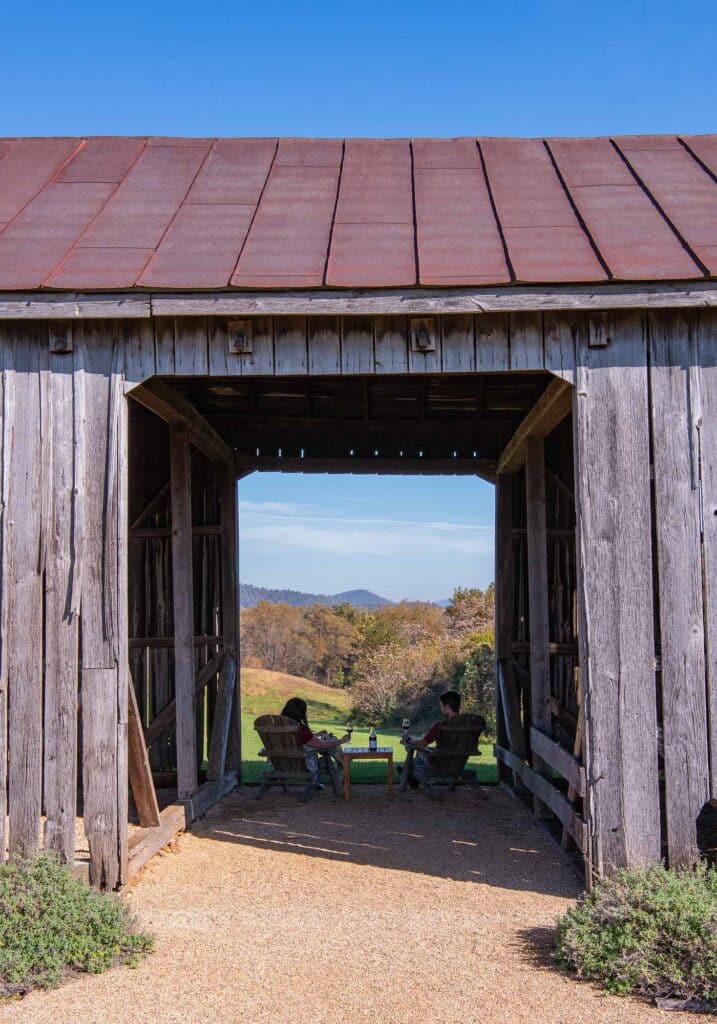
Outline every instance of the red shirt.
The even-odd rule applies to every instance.
[[[298,739],[300,744],[303,745],[309,743],[313,738],[314,734],[309,728],[304,726],[300,726],[298,733]]]
[[[441,722],[435,722],[428,731],[423,738],[424,742],[428,744],[432,743],[438,740],[441,728]]]

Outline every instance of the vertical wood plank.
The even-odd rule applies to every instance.
[[[275,319],[274,331],[275,335],[274,342],[275,371],[276,375],[301,375],[306,374],[308,365],[307,344],[307,326],[306,317],[300,316],[282,316]]]
[[[126,684],[126,618],[122,611],[126,598],[121,565],[120,530],[127,509],[119,510],[127,468],[122,463],[119,447],[127,412],[121,369],[124,358],[120,342],[106,323],[84,322],[79,330],[75,351],[75,436],[80,442],[76,525],[75,550],[82,550],[80,621],[83,783],[84,819],[90,853],[90,882],[112,890],[121,884],[125,854],[123,837],[126,823],[126,758],[121,739],[126,723],[126,694],[120,694],[119,687]]]
[[[51,484],[51,500],[47,530],[45,593],[44,801],[45,809],[45,847],[56,852],[64,862],[72,863],[74,856],[78,749],[77,732],[79,671],[78,656],[78,617],[72,605],[73,566],[75,555],[73,541],[75,462],[73,403],[73,380],[74,362],[72,354],[59,355],[51,354],[50,359],[48,421],[44,438],[43,469]]]
[[[377,373],[406,373],[408,369],[408,352],[407,321],[406,317],[384,316],[378,316],[374,318],[375,346],[375,367]]]
[[[2,415],[0,426],[0,650],[0,865],[6,858],[7,834],[8,702],[7,673],[7,628],[10,579],[8,529],[8,499],[10,476],[10,451],[13,416],[12,411],[14,388],[12,341],[6,331],[6,325],[0,322],[0,408]]]
[[[247,375],[270,375],[275,372],[274,357],[273,323],[271,317],[253,317],[252,348],[252,353],[241,356],[242,364],[242,374]]]
[[[476,372],[504,372],[510,370],[510,356],[508,318],[503,314],[480,314],[475,317]]]
[[[175,339],[175,319],[171,317],[162,317],[154,320],[155,349],[155,370],[158,375],[173,375],[175,371],[175,355],[174,351]]]
[[[510,657],[512,593],[511,491],[512,487],[512,477],[501,474],[496,478],[495,493],[495,663],[496,680],[500,684],[499,667],[502,659]],[[496,688],[496,736],[498,744],[505,748],[509,747],[508,729],[505,716],[506,699],[499,684]],[[498,761],[499,778],[505,782],[510,774],[506,766]]]
[[[177,763],[178,798],[189,798],[197,788],[197,741],[195,720],[193,622],[194,605],[193,594],[191,484],[190,447],[186,429],[180,424],[172,424],[170,432],[172,547],[172,573],[173,589]]]
[[[155,360],[155,344],[154,337],[155,323],[151,320],[128,320],[118,322],[117,331],[123,339],[124,351],[124,369],[125,385],[130,387],[141,383],[155,374],[156,365]]]
[[[105,564],[112,570],[106,576],[106,588],[113,587],[114,627],[114,639],[117,670],[116,687],[117,715],[117,763],[116,768],[117,790],[118,858],[118,886],[128,881],[129,772],[128,760],[129,690],[132,685],[129,669],[129,609],[128,605],[129,525],[128,518],[129,498],[128,445],[129,441],[128,418],[128,400],[124,397],[125,385],[123,369],[125,361],[124,345],[126,336],[114,326],[114,346],[110,386],[109,435],[110,454],[106,505],[112,509],[107,530]]]
[[[532,312],[512,313],[509,318],[510,326],[510,370],[539,370],[544,368],[542,313]]]
[[[610,873],[624,866],[636,867],[660,860],[660,827],[653,615],[647,353],[644,319],[639,312],[610,314],[611,347],[590,348],[589,337],[578,338],[576,386],[573,415],[575,443],[580,665],[585,705],[586,761],[589,784],[589,813],[596,874]]]
[[[471,314],[446,316],[441,318],[442,342],[442,369],[444,373],[451,373],[474,372],[476,368],[475,337],[475,319]]]
[[[342,374],[372,374],[375,369],[373,337],[373,318],[368,316],[341,317],[342,345],[341,359],[342,365]]]
[[[693,385],[691,368],[697,365],[691,326],[685,313],[661,311],[649,314],[651,406],[656,512],[656,549],[659,586],[663,734],[668,855],[671,866],[690,865],[698,858],[696,819],[709,795],[707,731],[699,494],[699,449],[693,413],[699,411],[699,393]]]
[[[179,376],[191,376],[206,375],[208,371],[208,324],[206,318],[199,317],[193,318],[177,318],[174,322],[174,354],[175,374]]]
[[[314,375],[335,374],[341,374],[341,355],[340,326],[339,317],[328,317],[309,317],[307,326],[308,340],[308,365],[309,373]]]
[[[699,426],[703,536],[705,615],[707,671],[707,713],[710,760],[709,782],[711,799],[717,799],[717,316],[714,310],[704,310],[696,317],[697,349],[701,403],[701,414]]]
[[[239,669],[240,660],[238,568],[237,559],[238,546],[237,521],[238,499],[237,481],[233,470],[225,468],[222,483],[221,500],[222,520],[222,632],[225,648],[232,652],[237,668],[237,677],[234,692],[228,751],[228,766],[241,772],[241,689]]]
[[[573,384],[575,376],[575,351],[577,332],[587,330],[586,321],[575,314],[570,317],[563,313],[546,312],[544,316],[544,349],[545,369]]]
[[[526,444],[526,513],[527,535],[531,704],[531,724],[546,734],[550,734],[551,723],[550,700],[549,623],[545,473],[544,438],[528,437]],[[548,775],[548,767],[537,755],[533,755],[533,768],[542,774]],[[546,808],[538,798],[534,797],[535,813],[547,813]]]
[[[22,324],[13,329],[14,347],[14,397],[12,409],[12,439],[10,451],[11,471],[7,513],[10,551],[10,582],[12,589],[8,610],[7,637],[8,713],[8,782],[9,850],[11,856],[26,857],[35,852],[39,844],[42,772],[42,655],[43,641],[41,539],[41,421],[40,367],[43,356],[47,358],[47,325]]]
[[[209,375],[214,376],[240,376],[242,372],[242,354],[229,352],[227,322],[224,318],[210,317],[208,321],[208,355]]]

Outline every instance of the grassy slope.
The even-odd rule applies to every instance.
[[[307,701],[309,722],[315,730],[326,726],[337,735],[343,735],[345,724],[349,721],[350,701],[347,691],[324,686],[307,679],[261,669],[241,669],[242,715],[243,780],[248,783],[259,781],[265,760],[258,757],[259,738],[253,727],[254,718],[263,713],[279,713],[283,705],[290,696],[298,696]],[[480,757],[472,757],[467,764],[477,771],[479,780],[488,783],[497,782],[496,766],[491,742],[480,744]],[[385,781],[385,763],[355,762],[352,768],[352,780],[358,782]],[[402,764],[405,755],[400,743],[400,729],[379,728],[379,745],[394,747],[394,764]],[[352,745],[367,746],[369,730],[356,728],[352,737]]]

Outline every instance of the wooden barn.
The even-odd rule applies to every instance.
[[[84,819],[92,882],[117,889],[178,830],[236,785],[241,770],[236,569],[238,479],[253,471],[476,474],[496,484],[498,753],[501,775],[584,856],[588,881],[626,865],[690,863],[697,855],[696,820],[717,782],[717,136],[578,139],[319,140],[297,139],[71,138],[0,139],[1,598],[0,663],[0,856],[27,855],[44,845],[73,861],[77,819]],[[174,793],[160,814],[156,788]]]

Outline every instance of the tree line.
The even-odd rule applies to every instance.
[[[446,609],[428,603],[408,601],[375,609],[361,609],[346,603],[332,607],[316,604],[300,607],[262,602],[241,612],[241,660],[244,667],[264,668],[310,678],[327,686],[348,688],[356,721],[371,721],[392,724],[407,716],[415,722],[434,714],[436,695],[443,689],[450,687],[462,693],[464,710],[482,713],[491,729],[495,724],[494,639],[494,589],[492,583],[484,592],[476,588],[456,590]]]

